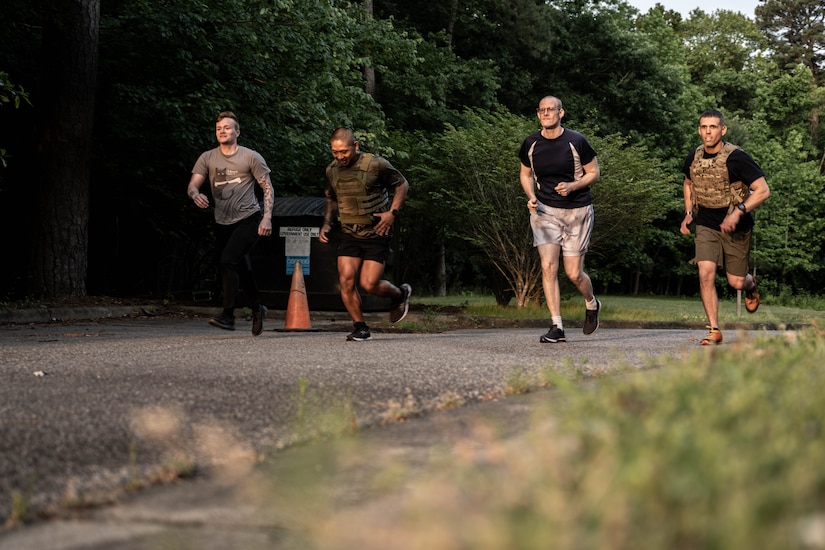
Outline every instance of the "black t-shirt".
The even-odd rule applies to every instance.
[[[754,160],[743,149],[735,149],[727,158],[726,165],[731,182],[741,181],[748,187],[759,178],[765,176],[764,172]],[[696,214],[695,223],[719,231],[721,230],[721,225],[728,212],[728,207],[716,208],[699,207]],[[753,217],[749,214],[741,217],[735,232],[745,232],[754,226]],[[687,156],[683,165],[682,172],[690,180],[690,167],[693,162],[696,150],[692,150]],[[702,150],[703,158],[714,158],[718,153],[710,154]]]
[[[552,207],[571,209],[590,205],[593,201],[589,187],[577,190],[566,196],[559,195],[554,189],[559,182],[571,182],[582,178],[583,172],[582,167],[590,163],[596,157],[596,153],[583,134],[566,128],[558,138],[548,139],[541,135],[541,131],[532,134],[525,139],[519,152],[519,158],[522,164],[532,168],[537,182],[536,197],[542,203]]]

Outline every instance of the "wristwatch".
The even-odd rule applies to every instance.
[[[744,213],[746,213],[748,212],[744,202],[738,204],[737,207],[740,210]]]
[[[399,215],[399,210],[395,209],[394,208],[391,212],[395,218],[396,217]]]

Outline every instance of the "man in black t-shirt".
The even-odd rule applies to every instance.
[[[559,98],[548,96],[540,100],[537,113],[542,129],[525,138],[519,153],[521,163],[520,181],[528,200],[527,204],[534,240],[541,259],[543,288],[551,318],[552,325],[548,332],[539,338],[542,343],[566,342],[562,321],[558,272],[561,257],[568,277],[586,300],[585,321],[583,327],[584,334],[591,334],[599,327],[600,302],[595,297],[591,280],[584,270],[584,258],[589,246],[594,217],[590,187],[601,176],[596,154],[583,134],[560,126],[565,111]]]
[[[708,322],[708,335],[701,341],[701,345],[714,345],[722,343],[722,334],[718,326],[718,296],[715,284],[717,268],[724,268],[731,288],[746,291],[745,304],[747,312],[755,312],[761,302],[755,279],[748,271],[751,234],[754,223],[751,212],[771,196],[764,172],[747,153],[737,146],[721,141],[727,130],[722,113],[716,110],[707,110],[699,117],[699,133],[704,143],[686,157],[682,170],[685,176],[683,184],[685,215],[680,228],[681,234],[690,235],[689,223],[696,221],[695,258],[690,262],[698,265],[701,297]]]

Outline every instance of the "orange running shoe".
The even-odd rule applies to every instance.
[[[753,278],[754,286],[750,291],[746,291],[745,297],[744,301],[746,310],[750,313],[754,313],[758,308],[760,304],[760,295],[758,291],[755,278]]]
[[[721,331],[717,328],[712,327],[708,325],[706,327],[709,331],[706,337],[701,340],[701,345],[718,345],[722,343],[723,339]]]

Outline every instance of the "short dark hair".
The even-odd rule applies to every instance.
[[[725,126],[725,119],[723,113],[715,109],[708,109],[703,112],[700,116],[700,121],[704,118],[718,118],[720,122],[720,126]]]
[[[216,123],[225,118],[230,118],[235,121],[236,129],[240,129],[239,121],[236,115],[231,111],[221,111],[216,117]]]
[[[339,127],[334,130],[330,138],[330,142],[335,141],[345,141],[349,145],[354,145],[357,140],[354,133],[350,128],[344,127]]]

